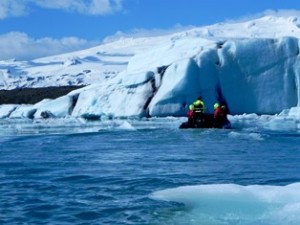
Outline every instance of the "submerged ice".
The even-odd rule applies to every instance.
[[[176,218],[182,221],[192,221],[196,224],[252,224],[285,225],[283,224],[295,225],[300,223],[300,195],[299,193],[300,183],[296,183],[285,186],[278,186],[256,185],[244,186],[233,184],[216,184],[192,186],[186,186],[154,192],[150,197],[156,200],[160,200],[181,203],[185,205],[187,213],[181,214],[181,218]]]

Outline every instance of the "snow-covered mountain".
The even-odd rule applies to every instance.
[[[274,114],[300,105],[300,60],[299,55],[300,19],[293,17],[286,18],[270,17],[264,17],[255,20],[233,23],[222,23],[161,36],[138,38],[123,38],[87,50],[22,62],[11,60],[0,62],[0,89],[10,89],[24,87],[42,87],[51,86],[93,84],[55,100],[45,100],[34,105],[19,106],[15,105],[0,106],[0,117],[7,117],[14,118],[25,117],[40,118],[42,112],[49,111],[53,116],[60,117],[70,116],[91,118],[98,117],[164,116],[183,116],[186,112],[186,106],[199,95],[203,96],[208,112],[212,112],[212,106],[217,100],[226,102],[232,114],[250,113],[265,114]]]
[[[300,19],[293,17],[288,18],[266,17],[258,19],[244,22],[234,23],[222,23],[209,26],[201,27],[161,36],[132,38],[121,38],[90,49],[27,61],[17,61],[13,59],[4,61],[0,61],[0,89],[10,89],[28,87],[40,87],[70,85],[77,85],[98,83],[108,78],[113,77],[120,72],[126,70],[128,63],[133,56],[144,52],[157,46],[163,46],[167,49],[174,43],[180,42],[184,43],[186,39],[206,39],[210,43],[231,39],[254,38],[280,38],[285,36],[300,37]],[[186,50],[186,54],[182,57],[189,57],[197,52],[189,52],[193,46],[189,45]],[[166,50],[164,58],[168,58],[173,57]],[[158,56],[150,60],[157,62]],[[163,59],[169,63],[172,59]],[[162,59],[162,55],[158,58]],[[158,67],[159,65],[151,65]],[[143,69],[141,64],[141,70]]]

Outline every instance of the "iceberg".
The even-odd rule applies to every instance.
[[[180,221],[192,221],[197,224],[284,224],[299,224],[300,218],[299,213],[299,183],[294,183],[284,186],[258,185],[243,186],[235,184],[213,184],[189,186],[183,186],[176,188],[158,191],[151,194],[150,198],[157,200],[181,203],[185,205],[187,213],[178,214]]]
[[[205,35],[204,28],[195,29],[182,33],[147,39],[136,41],[137,45],[125,54],[125,48],[117,41],[115,47],[121,49],[123,54],[117,53],[97,52],[97,56],[86,56],[97,49],[81,52],[77,57],[69,55],[51,58],[51,65],[46,63],[47,59],[35,60],[35,64],[47,64],[48,69],[59,65],[64,72],[72,70],[74,74],[76,69],[89,72],[80,77],[88,77],[95,72],[95,65],[116,66],[114,75],[97,81],[93,85],[71,92],[65,96],[56,99],[44,101],[24,107],[13,107],[9,110],[0,110],[0,117],[24,117],[41,118],[41,112],[48,111],[56,117],[81,117],[89,119],[109,118],[185,116],[189,104],[198,96],[202,96],[208,113],[213,112],[213,106],[215,102],[223,102],[227,105],[231,115],[252,114],[262,115],[267,114],[272,115],[281,113],[300,106],[300,69],[299,46],[300,31],[298,26],[290,19],[267,17],[257,20],[244,22],[242,27],[238,27],[237,24],[220,24],[210,27],[210,35]],[[283,23],[298,32],[281,31],[274,29],[273,33],[265,27],[272,24],[284,27]],[[73,59],[79,62],[66,67],[56,63],[64,58]],[[289,115],[298,116],[299,110],[293,110]],[[237,30],[247,30],[243,37]],[[147,41],[151,46],[140,48]],[[234,35],[227,35],[234,30]],[[109,62],[103,58],[113,60]],[[20,109],[23,113],[17,113]],[[249,29],[254,31],[250,33]]]

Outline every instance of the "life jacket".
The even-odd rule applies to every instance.
[[[194,111],[193,110],[189,110],[187,113],[187,117],[190,119],[192,119],[194,115]]]
[[[226,120],[227,116],[227,114],[225,110],[226,109],[221,108],[223,107],[218,107],[214,112],[214,118],[218,120],[222,121]]]
[[[194,112],[197,113],[203,113],[204,111],[204,105],[203,101],[202,101],[198,99],[199,100],[197,100],[193,103],[194,107]]]

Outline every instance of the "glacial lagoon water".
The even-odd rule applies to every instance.
[[[183,120],[174,118],[153,120],[90,122],[67,120],[31,121],[24,120],[15,122],[2,120],[0,126],[0,224],[117,224],[156,225],[164,224],[185,225],[193,224],[206,225],[251,225],[255,224],[268,225],[300,225],[300,133],[295,130],[270,130],[255,126],[251,127],[235,127],[231,130],[202,129],[194,130],[179,130],[178,126]]]

